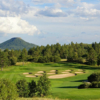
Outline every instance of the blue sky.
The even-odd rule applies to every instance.
[[[40,45],[54,44],[58,42],[63,45],[64,44],[69,44],[72,40],[75,44],[76,42],[81,43],[79,42],[87,43],[100,42],[100,0],[0,0],[0,43],[1,43],[11,38],[16,37],[20,37],[24,40],[28,42]]]

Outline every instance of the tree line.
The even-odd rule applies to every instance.
[[[53,45],[39,46],[31,48],[27,51],[25,48],[22,50],[11,50],[5,49],[4,51],[0,50],[0,61],[1,71],[3,67],[7,65],[7,66],[11,65],[15,65],[17,61],[18,62],[23,62],[23,65],[25,61],[36,62],[44,63],[53,62],[58,62],[62,59],[67,59],[68,62],[75,62],[84,63],[92,65],[100,65],[100,43],[96,43],[96,42],[91,44],[75,43],[71,42],[70,44],[66,45],[67,44],[61,45],[58,43]]]

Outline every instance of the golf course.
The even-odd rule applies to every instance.
[[[100,89],[98,88],[80,89],[78,89],[78,86],[84,82],[88,81],[87,80],[87,77],[91,74],[95,72],[99,72],[100,68],[99,66],[92,66],[83,64],[75,63],[71,63],[62,61],[58,63],[37,63],[27,62],[23,64],[24,63],[18,62],[16,65],[3,68],[3,71],[0,72],[0,78],[6,78],[14,82],[15,84],[18,80],[22,79],[26,79],[29,83],[29,81],[33,80],[37,82],[40,76],[42,76],[43,73],[46,73],[48,78],[50,79],[51,83],[50,91],[50,95],[48,97],[44,97],[49,99],[43,99],[45,100],[62,100],[60,99],[69,100],[99,100],[100,98]],[[36,99],[32,98],[28,99],[19,98],[18,100],[43,100],[41,99]],[[57,73],[54,72],[58,71],[57,72]]]

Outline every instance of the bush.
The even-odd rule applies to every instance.
[[[91,88],[100,88],[100,82],[94,81],[93,83],[92,81]]]
[[[6,79],[0,79],[0,96],[2,99],[3,100],[16,100],[17,96],[18,97],[16,85],[11,82],[10,80]]]
[[[29,91],[30,93],[29,88],[29,86],[27,81],[24,79],[20,80],[16,83],[16,84],[18,91],[19,97],[28,97],[29,95]]]
[[[78,85],[78,89],[88,88],[91,87],[91,83],[85,82],[79,86]]]
[[[31,97],[35,96],[36,90],[36,83],[33,79],[30,83],[29,81],[29,91],[30,89],[29,96]]]
[[[91,82],[96,81],[100,81],[100,73],[95,73],[91,74],[88,78],[88,81]]]
[[[43,77],[42,75],[38,81],[37,86],[37,95],[40,96],[45,96],[49,94],[50,84],[50,82],[45,73],[44,72]]]
[[[55,74],[58,74],[58,70],[57,71],[56,69]]]

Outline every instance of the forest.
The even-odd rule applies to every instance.
[[[17,61],[18,62],[23,62],[23,65],[25,61],[34,62],[46,63],[51,62],[58,62],[62,59],[67,59],[68,62],[75,62],[87,64],[92,65],[99,65],[100,63],[100,43],[96,43],[96,42],[91,44],[75,43],[71,42],[70,44],[66,45],[67,44],[61,45],[58,43],[57,43],[53,45],[39,46],[31,48],[28,50],[25,49],[25,48],[22,50],[15,50],[11,49],[13,50],[5,49],[4,51],[0,50],[0,59],[1,63],[0,61],[1,71],[5,65],[6,66],[15,65]]]

